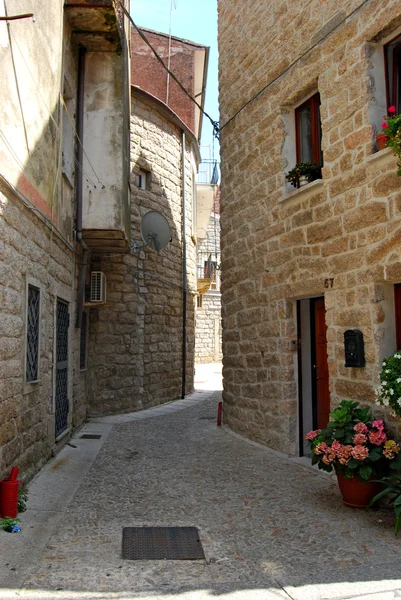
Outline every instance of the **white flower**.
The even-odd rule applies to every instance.
[[[394,395],[394,389],[392,388],[390,388],[389,392],[391,396]]]
[[[401,378],[397,378],[397,383],[401,383]]]
[[[398,398],[397,402],[401,407],[401,396],[400,398]]]
[[[391,370],[387,369],[386,368],[385,373],[390,373],[390,371]]]

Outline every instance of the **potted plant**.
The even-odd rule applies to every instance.
[[[395,352],[390,356],[383,360],[381,373],[380,374],[380,384],[376,392],[377,398],[377,403],[390,408],[397,416],[401,417],[401,350]]]
[[[388,109],[389,116],[383,116],[384,120],[382,124],[382,132],[386,137],[385,146],[391,148],[397,159],[397,166],[398,168],[397,175],[401,177],[401,114],[396,115],[396,107],[391,105]]]
[[[330,420],[326,429],[309,432],[305,437],[310,445],[312,453],[312,464],[317,464],[319,468],[329,472],[335,470],[344,503],[349,506],[361,508],[368,506],[372,497],[378,493],[380,484],[376,480],[388,475],[390,468],[401,469],[401,448],[397,442],[388,438],[386,429],[382,420],[372,420],[370,408],[361,408],[359,402],[347,401],[342,401],[339,405],[330,415]]]
[[[389,495],[390,499],[390,503],[393,504],[396,519],[395,528],[395,535],[397,535],[401,529],[401,478],[398,476],[390,476],[388,477],[384,477],[381,481],[382,484],[386,486],[382,491],[372,498],[370,505],[372,505],[384,496]]]
[[[306,185],[311,182],[322,177],[322,173],[321,166],[317,163],[306,162],[304,163],[301,162],[296,164],[294,168],[290,170],[286,176],[287,180],[296,188]]]

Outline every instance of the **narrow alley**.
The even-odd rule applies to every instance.
[[[228,600],[288,599],[317,600],[333,598],[389,600],[398,597],[401,541],[394,537],[392,510],[368,511],[348,508],[343,505],[335,482],[328,476],[239,437],[216,425],[216,412],[221,393],[207,388],[220,386],[207,377],[207,368],[204,364],[196,392],[184,400],[139,413],[91,420],[31,483],[27,512],[22,514],[21,533],[13,535],[1,532],[0,558],[1,599],[22,598],[32,600],[99,600],[140,598],[144,600],[197,600],[213,598]],[[206,560],[190,561],[131,561],[121,559],[122,528],[132,526],[193,526],[198,528]],[[83,439],[81,435],[101,435],[100,439]]]

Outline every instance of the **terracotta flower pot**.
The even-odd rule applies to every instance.
[[[386,134],[382,133],[381,133],[376,136],[376,143],[378,147],[379,150],[384,150],[382,149],[386,148],[386,142],[388,138]]]
[[[339,486],[343,499],[344,504],[351,507],[360,508],[366,508],[369,504],[370,500],[381,490],[381,484],[370,481],[365,482],[361,482],[358,477],[348,479],[340,472],[336,472]]]

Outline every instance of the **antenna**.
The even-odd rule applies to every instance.
[[[150,211],[142,217],[140,229],[144,244],[139,246],[135,241],[131,249],[135,252],[146,247],[149,247],[159,253],[164,248],[172,241],[170,230],[166,217],[157,211]]]

